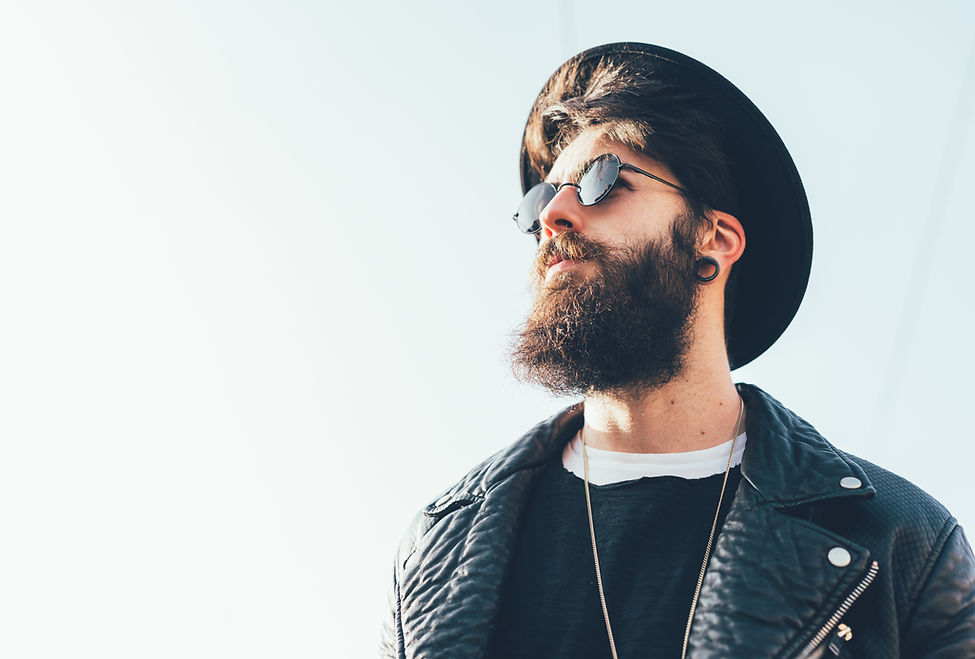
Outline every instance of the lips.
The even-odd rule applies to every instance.
[[[578,266],[584,262],[583,260],[559,257],[551,261],[545,272],[545,280],[547,281],[558,273],[572,269]]]
[[[560,262],[564,261],[568,259],[560,254],[554,254],[548,259],[547,266],[550,268]]]
[[[536,262],[535,270],[536,276],[543,280],[547,280],[551,278],[557,273],[570,270],[589,262],[598,260],[603,251],[600,245],[591,240],[587,240],[575,232],[564,232],[544,244]]]
[[[546,274],[548,275],[571,267],[583,263],[584,259],[573,258],[559,254],[555,254],[547,261]]]

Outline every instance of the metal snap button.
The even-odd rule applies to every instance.
[[[851,476],[847,476],[840,480],[840,486],[845,489],[858,489],[863,486],[861,480],[855,477]]]
[[[831,564],[837,567],[846,567],[851,563],[852,557],[847,549],[840,547],[835,547],[829,550],[827,558]]]

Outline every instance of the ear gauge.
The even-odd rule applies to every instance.
[[[712,257],[706,256],[697,259],[694,266],[694,275],[698,281],[704,283],[709,282],[716,278],[720,269],[718,261]]]

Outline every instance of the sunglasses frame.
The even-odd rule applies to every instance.
[[[585,177],[598,162],[607,159],[613,160],[617,168],[612,181],[608,187],[590,203],[585,203],[581,196],[581,187],[578,183],[566,182],[557,185],[549,182],[540,182],[527,191],[523,197],[521,204],[536,188],[548,186],[553,192],[552,199],[564,188],[570,186],[576,188],[578,204],[586,207],[596,205],[606,198],[613,189],[619,179],[620,172],[625,169],[641,174],[675,189],[688,196],[693,197],[692,193],[686,189],[629,163],[624,163],[616,154],[606,153],[592,159],[585,167],[581,175],[580,180]],[[524,231],[518,223],[520,213],[516,211],[512,218],[521,232],[530,235],[539,233],[543,229],[540,221],[537,217],[530,228]],[[551,198],[546,204],[551,203]]]

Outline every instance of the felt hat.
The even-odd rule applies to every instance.
[[[812,224],[807,200],[797,168],[783,142],[764,115],[737,87],[711,68],[688,56],[659,46],[630,42],[603,45],[584,51],[569,61],[597,61],[601,58],[642,60],[642,68],[665,78],[669,84],[689,93],[721,120],[722,143],[737,199],[734,214],[742,224],[746,235],[746,250],[735,265],[737,284],[734,290],[734,314],[725,332],[731,369],[747,364],[765,351],[779,338],[796,314],[807,285],[812,259]],[[528,158],[523,137],[521,155],[521,178],[523,193],[539,182],[544,174],[534,170]]]

